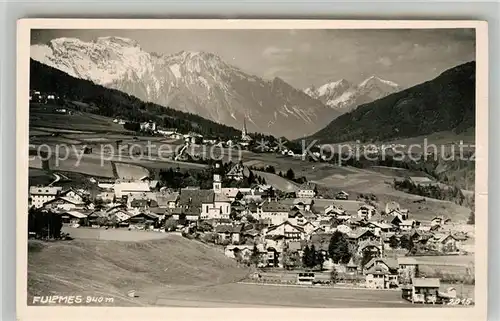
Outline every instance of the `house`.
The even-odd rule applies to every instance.
[[[325,215],[332,216],[340,216],[346,214],[346,212],[345,210],[333,204],[325,207],[324,212]]]
[[[282,236],[288,241],[294,241],[303,240],[305,237],[305,232],[303,228],[299,226],[293,224],[287,221],[285,221],[277,225],[274,225],[268,228],[266,233],[266,237],[269,236]]]
[[[359,229],[354,231],[349,235],[349,239],[353,242],[358,243],[362,241],[377,241],[379,238],[379,236],[376,236],[371,230],[367,229]]]
[[[260,238],[260,233],[259,231],[254,229],[252,229],[248,230],[242,231],[241,236],[242,240],[243,238],[245,242],[247,244],[253,244],[258,242]]]
[[[129,194],[133,194],[150,192],[150,187],[149,182],[143,181],[125,181],[117,180],[113,187],[114,189],[116,198],[123,198],[121,197],[126,196]]]
[[[252,252],[254,247],[253,245],[229,245],[225,247],[224,252],[227,257],[232,258],[236,258],[236,255],[240,255],[243,257],[247,257],[247,258],[251,257]],[[266,252],[261,244],[256,245],[259,254],[262,254],[267,253]]]
[[[436,303],[441,281],[437,278],[411,278],[411,285],[403,290],[403,297],[407,298],[413,303]]]
[[[316,228],[316,227],[312,222],[308,221],[307,220],[304,224],[298,225],[301,226],[303,228],[306,234],[311,234]]]
[[[388,215],[395,210],[398,211],[400,210],[400,204],[394,201],[389,201],[391,202],[386,203],[385,209],[385,213]]]
[[[442,226],[451,222],[451,219],[443,216],[437,216],[433,218],[430,223],[431,228],[435,226]]]
[[[354,263],[354,261],[352,257],[351,257],[349,261],[346,266],[346,272],[350,274],[356,274],[358,271],[358,265]]]
[[[222,194],[229,198],[230,201],[233,202],[238,199],[241,199],[243,196],[243,194],[241,193],[239,188],[222,188]]]
[[[245,167],[240,163],[238,163],[231,168],[226,175],[227,178],[239,181],[243,180],[244,176]]]
[[[298,198],[293,201],[293,207],[297,207],[295,208],[302,210],[309,211],[311,210],[311,206],[315,203],[314,202],[312,198]]]
[[[289,212],[289,208],[288,206],[276,201],[265,201],[261,207],[261,211],[259,219],[267,220],[273,225],[278,225],[282,223],[288,219]]]
[[[391,274],[395,274],[398,272],[398,268],[399,268],[397,260],[388,258],[382,258],[378,257],[376,258],[372,258],[368,263],[367,262],[363,268],[363,269],[368,270],[373,268],[374,267],[379,267],[383,270],[387,271]]]
[[[387,212],[387,214],[388,216],[397,217],[401,220],[407,220],[409,216],[409,211],[406,209],[394,209],[389,212]]]
[[[367,227],[368,228],[373,231],[375,235],[381,235],[381,233],[386,233],[390,232],[393,228],[393,226],[389,224],[385,223],[373,222],[368,222]]]
[[[358,217],[363,219],[370,220],[372,216],[376,214],[376,209],[374,206],[366,204],[364,204],[357,210]]]
[[[159,219],[158,215],[152,213],[146,212],[141,212],[139,213],[134,215],[128,218],[128,219],[124,221],[130,225],[128,226],[135,227],[141,229],[145,229],[148,225],[152,227],[154,224],[158,223]]]
[[[316,185],[312,183],[308,182],[307,182],[299,186],[299,187],[296,193],[296,196],[299,198],[314,198],[316,194]]]
[[[365,272],[365,280],[367,288],[377,289],[381,289],[398,288],[398,275],[386,270],[380,266],[375,266]]]
[[[342,191],[338,192],[335,196],[335,199],[342,200],[348,200],[349,196],[349,194],[348,193],[344,191]]]
[[[413,278],[417,276],[416,275],[418,268],[418,264],[416,259],[412,257],[398,257],[397,260],[398,265],[399,269],[400,279],[409,281]]]
[[[399,229],[402,231],[409,231],[413,229],[416,225],[416,221],[414,220],[402,220],[399,224]]]
[[[62,192],[62,187],[46,186],[31,186],[29,189],[29,195],[31,199],[31,205],[37,208],[41,208],[45,203],[54,199]]]
[[[317,217],[317,215],[310,211],[301,210],[297,209],[293,209],[288,212],[288,220],[294,224],[301,225],[305,224],[306,222],[315,220]]]
[[[69,211],[77,209],[83,209],[86,207],[84,202],[82,200],[76,199],[70,197],[62,196],[58,196],[58,197],[49,201],[44,203],[43,206],[46,209],[57,211]]]
[[[230,225],[217,225],[214,231],[218,236],[221,241],[228,240],[233,244],[235,244],[239,243],[241,238],[242,226],[240,225],[236,226]]]
[[[461,246],[460,242],[456,237],[451,234],[436,234],[435,233],[434,238],[428,240],[429,247],[438,251],[445,253],[453,253],[459,251],[460,246]]]
[[[362,241],[358,242],[358,249],[357,251],[359,255],[363,255],[363,253],[365,253],[369,252],[372,257],[380,257],[382,256],[383,248],[382,244],[379,242],[368,240],[364,241]]]
[[[69,211],[61,213],[60,214],[63,223],[68,224],[79,226],[85,225],[87,220],[87,214],[81,211]]]
[[[158,207],[163,208],[172,209],[176,207],[178,199],[180,194],[177,192],[173,192],[169,193],[164,191],[156,193],[156,201],[158,205]]]

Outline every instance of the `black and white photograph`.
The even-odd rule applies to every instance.
[[[17,214],[25,223],[26,273],[24,302],[29,306],[230,308],[394,308],[473,309],[481,299],[477,287],[477,251],[487,246],[481,233],[487,233],[484,197],[482,211],[476,211],[478,188],[485,188],[487,173],[479,180],[479,171],[486,160],[475,152],[480,142],[477,131],[479,114],[488,107],[478,108],[478,31],[471,22],[470,27],[416,28],[380,24],[380,28],[301,28],[299,24],[271,29],[229,28],[94,28],[90,19],[87,27],[33,28],[29,30],[29,60],[21,62],[29,75],[22,97],[27,120],[26,145],[18,146],[26,155],[24,207]]]

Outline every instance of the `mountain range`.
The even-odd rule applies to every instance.
[[[354,110],[344,114],[335,119],[323,129],[306,139],[316,140],[320,143],[330,143],[360,140],[362,142],[372,141],[377,142],[393,139],[414,137],[442,131],[452,131],[459,134],[475,126],[475,73],[476,69],[475,60],[449,69],[433,79],[366,104],[360,105]]]
[[[159,126],[166,128],[176,128],[180,133],[196,132],[211,138],[216,137],[224,139],[231,139],[241,135],[241,131],[232,127],[217,123],[194,114],[184,112],[152,103],[148,103],[121,91],[98,85],[91,81],[73,77],[64,72],[31,59],[30,64],[30,89],[48,93],[56,93],[59,99],[53,103],[53,107],[67,107],[78,110],[78,112],[86,112],[116,118],[122,118],[134,122],[156,121]]]
[[[311,86],[303,91],[313,98],[318,99],[326,105],[342,113],[350,111],[360,105],[365,104],[384,97],[390,94],[401,90],[402,89],[398,84],[375,76],[371,76],[360,83],[356,85],[344,79],[327,83],[317,88]]]
[[[319,128],[323,127],[340,114],[336,109],[328,107],[320,101],[295,88],[280,78],[275,78],[269,81],[246,73],[238,68],[225,62],[219,57],[211,53],[182,51],[172,55],[157,54],[144,51],[135,40],[118,37],[100,37],[93,41],[86,42],[75,38],[56,38],[45,44],[36,44],[31,46],[31,58],[42,63],[62,71],[74,77],[91,81],[99,85],[125,92],[142,100],[200,116],[232,127],[241,128],[245,119],[249,131],[296,138],[312,134]]]

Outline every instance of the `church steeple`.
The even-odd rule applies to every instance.
[[[247,134],[246,119],[246,115],[244,118],[244,121],[242,133],[242,138],[246,138]]]

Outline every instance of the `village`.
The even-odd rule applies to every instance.
[[[334,199],[317,198],[317,186],[309,182],[302,184],[295,193],[285,193],[265,184],[255,184],[245,188],[223,186],[223,180],[243,181],[251,170],[238,163],[225,173],[220,163],[213,165],[212,189],[202,189],[196,185],[175,190],[147,177],[136,180],[119,179],[96,182],[99,192],[91,195],[90,190],[52,186],[31,186],[29,190],[29,206],[31,212],[51,212],[60,216],[70,235],[72,229],[115,229],[148,231],[152,233],[178,233],[187,238],[213,245],[223,250],[225,255],[247,266],[253,266],[256,270],[247,281],[253,283],[279,283],[308,286],[331,286],[342,283],[349,286],[383,290],[396,289],[412,302],[441,303],[457,298],[457,287],[450,286],[446,292],[440,291],[440,276],[422,271],[418,256],[458,256],[468,254],[474,250],[467,243],[469,235],[457,228],[449,217],[436,217],[425,223],[412,218],[412,213],[395,202],[389,202],[383,206],[378,205],[374,196],[360,198],[340,190]],[[448,276],[447,283],[473,282],[473,267],[466,267],[467,274],[461,278]]]

